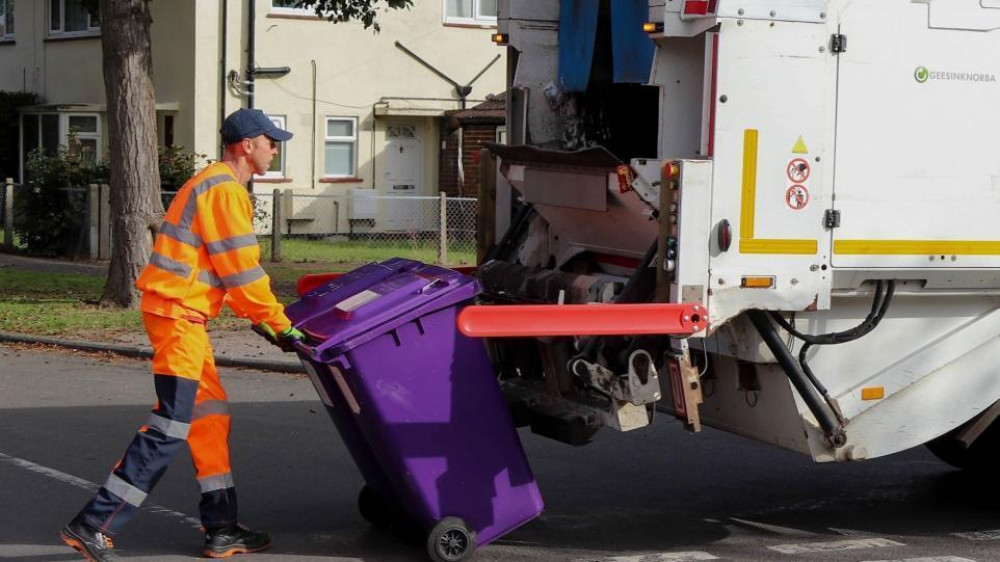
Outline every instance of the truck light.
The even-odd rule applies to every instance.
[[[722,252],[727,252],[731,246],[732,240],[732,229],[728,219],[722,219],[717,226],[717,242],[719,247]]]
[[[491,35],[491,39],[496,45],[501,46],[507,45],[509,42],[509,35],[504,33],[496,33]]]
[[[861,394],[862,400],[868,401],[875,400],[879,400],[883,399],[885,395],[885,391],[884,387],[881,386],[877,387],[870,387],[862,388]]]
[[[661,177],[667,180],[675,180],[679,178],[680,172],[680,168],[679,163],[675,162],[666,162],[663,166],[661,172]]]
[[[709,12],[709,0],[687,0],[684,5],[683,12],[686,15],[707,15]]]
[[[659,33],[664,31],[664,26],[663,22],[645,22],[642,27],[643,31],[647,33]]]
[[[774,287],[777,279],[773,276],[742,276],[741,288],[760,289],[769,289]]]

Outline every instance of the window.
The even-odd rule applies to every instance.
[[[304,15],[316,16],[314,9],[306,7],[296,7],[298,0],[271,0],[271,8],[270,13],[275,14]]]
[[[28,155],[37,148],[43,148],[48,155],[55,155],[60,145],[65,146],[69,154],[79,155],[84,162],[94,164],[101,159],[101,140],[100,117],[95,113],[25,113],[22,118],[22,164],[27,161]]]
[[[352,177],[356,176],[357,118],[342,118],[330,117],[326,119],[325,140],[324,177]]]
[[[14,23],[14,10],[15,0],[0,0],[0,40],[6,40],[13,39],[15,31]]]
[[[98,35],[100,26],[99,17],[93,16],[76,0],[50,0],[50,36],[79,36]]]
[[[488,25],[495,26],[497,19],[497,0],[444,0],[444,15],[445,23]]]
[[[271,163],[271,166],[263,176],[266,178],[283,178],[285,175],[285,152],[284,148],[285,142],[277,142],[277,149],[278,151]],[[269,119],[279,128],[284,130],[286,121],[285,116],[268,115]]]
[[[100,147],[99,122],[97,115],[91,114],[68,114],[67,119],[67,127],[66,144],[69,155],[80,155],[82,161],[93,164],[99,160],[98,156]]]

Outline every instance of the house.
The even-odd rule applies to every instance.
[[[436,195],[441,188],[440,165],[449,135],[447,113],[469,108],[504,90],[506,69],[505,52],[490,41],[496,22],[496,0],[417,0],[409,10],[379,11],[380,34],[356,22],[332,23],[294,5],[296,0],[172,0],[151,3],[153,60],[159,142],[216,158],[222,153],[217,132],[225,115],[239,107],[263,108],[278,125],[295,133],[295,138],[284,144],[269,173],[253,181],[256,193],[271,193],[274,187],[301,195],[348,196],[363,188],[369,193],[407,196]],[[28,90],[38,93],[45,103],[21,111],[22,156],[37,146],[53,147],[75,138],[72,148],[86,154],[104,154],[108,147],[106,109],[102,71],[99,16],[88,13],[74,0],[0,0],[0,90]],[[330,231],[330,221],[346,225],[351,211],[346,204],[319,213],[300,206],[310,198],[297,196],[291,218],[302,217],[288,227],[304,233]]]

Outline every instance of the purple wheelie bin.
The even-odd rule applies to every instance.
[[[372,523],[410,521],[426,536],[430,559],[451,562],[465,560],[478,547],[489,543],[541,514],[544,505],[482,342],[459,334],[455,320],[461,308],[471,303],[480,290],[477,279],[447,269],[398,258],[381,263],[366,265],[313,290],[286,310],[294,325],[308,335],[312,348],[300,347],[299,354],[321,398],[367,483],[358,500],[362,515]]]

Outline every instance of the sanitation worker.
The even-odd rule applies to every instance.
[[[157,404],[95,496],[59,534],[64,542],[83,553],[88,560],[114,560],[112,537],[138,510],[185,442],[189,445],[201,491],[200,514],[205,533],[204,555],[215,558],[260,551],[270,546],[270,536],[238,524],[237,498],[230,466],[228,443],[230,420],[226,393],[220,382],[206,328],[207,321],[217,316],[224,303],[254,323],[254,329],[288,352],[303,335],[293,327],[270,289],[269,279],[259,264],[260,251],[252,224],[252,206],[246,187],[253,174],[264,174],[276,154],[278,142],[289,140],[293,134],[275,126],[260,110],[241,109],[226,117],[220,132],[226,146],[224,157],[195,174],[179,191],[170,206],[156,238],[153,253],[136,286],[142,291],[141,308],[144,325],[154,350],[153,369]]]

